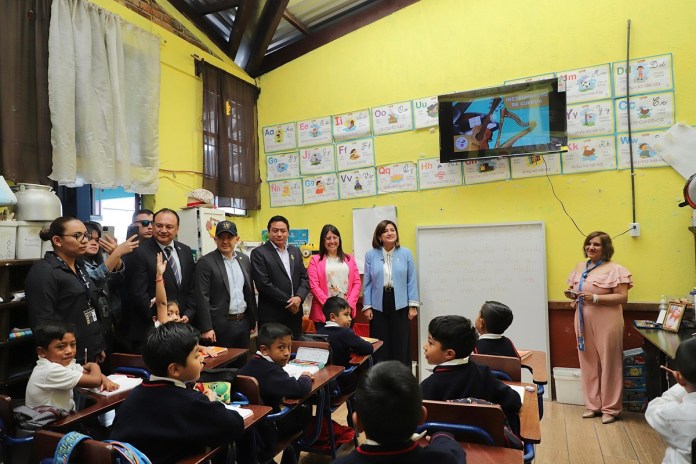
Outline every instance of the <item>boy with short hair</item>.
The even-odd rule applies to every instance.
[[[332,352],[332,365],[349,366],[351,352],[360,355],[368,355],[373,353],[373,347],[371,343],[363,339],[359,336],[350,328],[351,320],[351,309],[347,301],[339,297],[335,296],[327,299],[323,307],[326,323],[317,333],[327,335]]]
[[[201,451],[206,447],[214,447],[231,442],[242,435],[244,428],[243,419],[238,413],[228,409],[221,402],[213,401],[197,390],[187,388],[186,383],[198,381],[203,366],[198,344],[200,335],[196,329],[183,322],[170,322],[148,331],[143,353],[143,359],[151,373],[150,379],[146,380],[132,391],[117,411],[111,435],[112,439],[131,443],[149,457],[153,464],[174,462]]]
[[[482,306],[477,318],[476,317],[475,326],[479,334],[479,338],[474,352],[479,354],[514,357],[519,358],[519,353],[511,340],[503,335],[505,331],[513,322],[513,314],[510,308],[505,304],[495,301],[486,301]]]
[[[37,353],[39,358],[33,370],[27,385],[25,403],[27,407],[49,406],[70,411],[75,411],[75,403],[73,397],[73,388],[78,387],[94,388],[98,387],[103,391],[112,391],[117,389],[118,385],[105,377],[97,363],[89,362],[81,366],[76,361],[76,349],[75,326],[59,321],[54,321],[39,325],[34,332]]]
[[[273,408],[273,413],[280,412],[283,397],[294,398],[302,398],[311,391],[312,381],[312,376],[309,372],[305,372],[297,379],[289,375],[283,368],[290,359],[292,340],[292,331],[287,327],[279,323],[268,322],[262,326],[258,332],[257,341],[258,350],[253,358],[243,367],[238,371],[238,375],[244,375],[256,378],[259,385],[260,395],[264,404]],[[257,449],[259,460],[263,462],[273,457],[272,452],[277,440],[288,436],[302,429],[308,421],[311,415],[311,410],[303,405],[298,405],[292,412],[276,423],[277,434],[270,427],[257,434]]]
[[[477,333],[470,320],[461,315],[436,316],[429,324],[427,340],[423,348],[427,363],[436,365],[431,375],[421,383],[423,399],[443,401],[470,397],[486,400],[500,405],[506,416],[513,432],[519,434],[520,427],[519,412],[521,405],[520,395],[496,378],[488,366],[476,364],[468,359],[475,346],[478,338]]]
[[[667,447],[662,463],[664,464],[691,463],[692,450],[691,446],[693,438],[696,437],[696,338],[692,338],[682,342],[677,349],[674,361],[674,369],[672,373],[677,383],[669,389],[660,397],[653,399],[649,404],[645,413],[645,417],[650,426],[658,432],[666,443]]]
[[[408,368],[398,361],[387,361],[377,364],[371,368],[359,383],[356,392],[353,420],[359,430],[364,430],[366,437],[365,442],[349,454],[332,461],[337,464],[360,464],[385,463],[416,464],[432,463],[443,464],[464,464],[466,460],[465,452],[450,434],[438,433],[432,436],[428,447],[422,447],[413,441],[413,435],[418,424],[423,423],[427,412],[423,404],[417,381]]]

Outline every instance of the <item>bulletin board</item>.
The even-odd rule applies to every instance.
[[[364,262],[365,256],[368,250],[372,249],[372,240],[375,229],[378,223],[387,219],[392,221],[397,225],[396,206],[378,206],[370,208],[359,208],[353,209],[353,252],[360,274],[364,273]]]
[[[541,350],[546,353],[548,367],[548,316],[545,229],[543,222],[526,222],[522,223],[418,227],[416,240],[417,254],[416,262],[420,297],[422,304],[419,314],[419,347],[427,338],[429,320],[437,316],[456,314],[475,320],[483,303],[488,300],[499,301],[509,306],[515,316],[511,326],[505,333],[514,343],[518,349]],[[419,363],[421,381],[428,376],[427,365],[421,349]]]

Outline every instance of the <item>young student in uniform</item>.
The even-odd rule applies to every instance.
[[[667,448],[662,463],[667,464],[691,464],[692,449],[691,445],[696,433],[696,338],[691,338],[682,342],[677,349],[674,361],[675,369],[672,373],[677,383],[669,389],[660,397],[653,399],[649,404],[645,413],[645,417],[650,426],[656,430],[667,444]]]
[[[157,253],[156,258],[155,295],[154,305],[152,307],[152,316],[155,328],[164,323],[173,321],[177,322],[181,321],[179,307],[177,301],[168,301],[163,277],[166,270],[167,263],[163,258],[163,253]]]
[[[336,464],[368,464],[387,463],[410,464],[466,464],[465,453],[458,442],[453,439],[452,435],[445,433],[437,433],[431,437],[429,446],[422,447],[412,439],[416,427],[425,420],[427,412],[422,405],[421,393],[417,381],[408,368],[399,361],[387,361],[377,364],[369,370],[364,378],[360,380],[356,392],[353,419],[359,430],[364,431],[366,438],[365,442],[349,454],[332,461]]]
[[[279,323],[268,322],[259,329],[257,340],[258,350],[253,358],[243,367],[238,371],[238,375],[244,375],[256,378],[259,385],[261,399],[265,405],[273,408],[273,413],[281,412],[281,402],[284,397],[291,398],[302,398],[310,392],[313,376],[308,372],[304,372],[297,380],[282,369],[290,359],[292,340],[292,333],[289,328]],[[299,405],[289,414],[275,424],[275,428],[269,427],[267,422],[263,422],[256,435],[258,459],[261,463],[273,458],[272,452],[276,442],[304,428],[311,416],[311,409],[303,405]]]
[[[323,307],[323,312],[326,319],[326,325],[316,333],[328,336],[332,352],[332,364],[348,367],[350,363],[350,356],[352,352],[358,355],[368,355],[373,353],[373,347],[371,343],[363,339],[359,336],[350,328],[351,320],[351,309],[348,302],[342,298],[335,296],[327,299]]]
[[[171,463],[203,451],[204,447],[216,447],[233,441],[240,437],[245,429],[243,419],[237,412],[227,409],[223,403],[211,400],[198,390],[187,388],[186,383],[198,381],[203,365],[198,343],[200,335],[194,327],[182,322],[169,322],[151,330],[146,338],[143,354],[144,361],[151,373],[150,379],[144,381],[131,392],[117,411],[110,439],[131,443],[146,455],[154,464]]]
[[[115,391],[119,386],[105,377],[97,363],[91,362],[81,365],[76,362],[76,346],[75,329],[71,324],[60,321],[54,321],[37,326],[34,335],[38,359],[27,384],[25,403],[27,407],[49,406],[70,411],[75,411],[75,403],[73,397],[73,388],[78,387],[94,388],[98,387],[103,391]]]
[[[479,354],[514,357],[519,358],[519,353],[511,340],[503,335],[513,321],[513,314],[510,308],[505,304],[495,301],[486,301],[482,306],[475,323],[475,327],[480,335],[474,352]]]
[[[521,398],[516,392],[496,378],[488,366],[476,364],[468,359],[476,344],[478,335],[470,320],[465,317],[456,315],[437,316],[429,323],[427,340],[423,348],[427,363],[435,366],[432,374],[421,383],[423,399],[443,401],[470,397],[485,400],[500,405],[505,414],[513,432],[518,435],[520,430],[519,411],[521,407]]]

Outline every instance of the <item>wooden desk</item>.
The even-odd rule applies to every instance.
[[[223,367],[227,364],[234,361],[244,355],[248,354],[248,349],[238,348],[228,348],[226,352],[221,353],[216,357],[208,357],[204,358],[203,362],[205,366],[204,369],[213,369]]]
[[[339,376],[345,369],[343,366],[328,365],[316,372],[314,375],[310,392],[301,399],[287,398],[283,400],[283,404],[291,406],[299,404],[316,393],[320,389],[329,384],[329,382]]]
[[[504,381],[505,384],[525,387],[529,386],[534,390],[530,391],[525,389],[525,391],[522,407],[519,413],[520,419],[520,435],[523,440],[530,443],[541,443],[541,433],[537,395],[536,394],[536,385],[519,382]]]
[[[244,429],[246,430],[260,420],[272,412],[272,408],[268,406],[250,404],[242,407],[243,409],[247,409],[252,410],[253,416],[248,417],[244,419]]]
[[[466,443],[461,443],[462,448],[466,451],[467,457],[467,462],[479,464],[519,464],[523,462],[523,451],[509,448],[490,446],[480,444]]]
[[[373,355],[359,355],[351,354],[350,363],[352,365],[360,365],[364,363],[368,359]],[[376,343],[372,343],[373,349],[373,354],[380,348],[384,345],[382,340],[378,340]]]
[[[546,354],[544,351],[532,350],[524,350],[526,351],[530,351],[530,354],[525,358],[521,360],[522,366],[529,369],[531,371],[534,383],[544,385],[548,383],[548,375],[546,359]]]
[[[94,401],[94,403],[86,407],[81,410],[47,425],[45,428],[58,431],[65,431],[75,426],[84,419],[102,414],[110,410],[114,409],[126,399],[131,390],[124,391],[110,396],[103,396],[83,388],[78,389],[80,394]]]
[[[637,331],[644,339],[643,345],[643,349],[645,353],[646,387],[648,399],[651,400],[659,396],[670,387],[670,382],[669,375],[658,367],[662,364],[669,366],[675,355],[677,348],[682,341],[692,338],[692,334],[694,329],[682,328],[678,333],[666,331],[661,329],[652,329],[636,328],[634,325],[633,329]]]

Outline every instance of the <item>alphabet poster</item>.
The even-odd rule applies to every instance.
[[[372,108],[372,115],[373,131],[375,135],[382,135],[406,131],[413,129],[413,121],[411,101],[405,101],[384,106],[376,107]]]
[[[561,168],[560,153],[540,155],[538,154],[522,156],[515,156],[510,159],[511,175],[513,179],[543,176],[548,175],[557,175],[561,173]]]
[[[376,165],[375,164],[374,142],[372,138],[368,138],[349,142],[337,143],[335,146],[337,157],[337,165],[339,171]]]
[[[606,136],[583,139],[569,140],[567,153],[562,154],[562,166],[564,174],[573,173],[616,169],[616,157],[615,140],[614,136]]]
[[[607,99],[612,97],[611,76],[611,68],[609,63],[586,68],[570,70],[558,74],[565,76],[566,86],[566,100],[568,104],[593,100]]]
[[[341,199],[346,199],[373,196],[377,194],[377,188],[375,168],[366,168],[352,171],[338,172],[339,186],[339,191]]]
[[[267,180],[271,181],[296,178],[300,176],[299,161],[299,156],[298,152],[292,152],[266,156],[267,174]]]
[[[377,169],[378,193],[382,194],[409,191],[413,191],[418,190],[416,170],[416,164],[412,162],[404,162],[378,166]]]
[[[371,135],[370,113],[368,109],[332,116],[332,125],[333,137],[336,142],[367,137]]]
[[[636,94],[668,90],[673,89],[673,67],[671,54],[654,56],[642,58],[630,61],[628,71],[630,90],[631,94]],[[626,78],[627,70],[625,61],[618,61],[613,63],[614,87],[614,93],[617,97],[626,95]]]
[[[659,128],[671,127],[675,122],[674,92],[664,92],[652,94],[631,97],[630,102],[631,123],[632,129],[637,131],[644,130],[649,130]],[[629,105],[624,97],[614,101],[616,110],[617,120],[617,132],[628,132],[628,127],[626,109]]]
[[[414,123],[415,129],[419,129],[437,126],[439,121],[438,117],[439,113],[438,98],[436,96],[413,100],[414,114]]]
[[[269,182],[270,200],[270,207],[295,206],[302,205],[303,200],[302,183],[302,179],[292,179],[274,182]]]
[[[303,178],[304,204],[316,203],[330,201],[335,201],[339,199],[337,177],[334,173],[312,177]]]
[[[264,149],[266,153],[282,151],[289,151],[297,147],[296,142],[296,138],[295,123],[293,122],[271,126],[267,126],[263,128],[263,133]]]
[[[297,122],[298,136],[298,147],[304,147],[332,143],[331,124],[331,118],[327,116]]]
[[[611,100],[605,100],[589,103],[580,103],[567,106],[567,129],[568,137],[584,137],[614,133],[614,117],[613,104]]]
[[[489,158],[491,159],[473,160],[466,160],[463,167],[465,184],[470,185],[505,180],[510,178],[509,160],[501,158]]]
[[[635,168],[648,167],[659,167],[668,165],[660,155],[659,156],[653,147],[659,140],[665,131],[663,130],[659,131],[639,132],[632,132],[631,143],[629,143],[629,138],[628,134],[617,134],[618,168],[623,169],[630,168],[630,152],[629,147],[633,145],[633,164]]]
[[[437,158],[423,159],[418,161],[419,185],[421,190],[428,189],[445,187],[460,186],[463,184],[462,166],[460,162],[452,163],[441,163],[438,157]]]
[[[326,145],[300,149],[300,170],[302,175],[306,175],[321,174],[336,171],[334,156],[334,145],[330,144]]]

